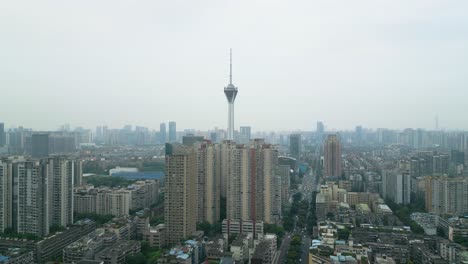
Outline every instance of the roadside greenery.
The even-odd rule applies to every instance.
[[[40,239],[39,237],[33,234],[25,233],[18,233],[14,232],[11,228],[6,228],[3,233],[0,233],[0,237],[3,238],[14,238],[30,240],[35,241],[39,241]]]
[[[386,204],[390,207],[394,214],[403,224],[410,227],[412,231],[413,232],[417,234],[424,234],[424,229],[411,219],[410,215],[415,212],[425,212],[424,204],[422,203],[415,202],[407,205],[403,205],[397,204],[390,200],[386,200]]]
[[[281,244],[285,233],[284,227],[274,224],[264,224],[264,233],[271,233],[276,234],[277,238],[277,244],[278,248]]]
[[[98,227],[99,227],[106,223],[110,221],[115,217],[111,215],[101,215],[94,213],[85,213],[87,214],[81,213],[75,213],[74,216],[75,221],[81,220],[84,219],[90,219],[94,221]]]
[[[468,247],[468,238],[460,236],[454,236],[453,240],[454,242],[462,245],[463,246]]]
[[[199,230],[203,231],[205,236],[211,237],[217,234],[221,234],[221,230],[222,226],[221,222],[219,222],[212,224],[206,221],[201,222],[197,223],[197,230]]]
[[[286,260],[286,264],[289,264],[300,263],[300,260],[302,252],[302,241],[301,236],[297,235],[294,235],[291,239],[290,246],[288,250]]]

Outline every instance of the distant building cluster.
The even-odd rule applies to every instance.
[[[52,154],[66,154],[73,153],[82,145],[93,143],[93,136],[91,131],[86,129],[78,128],[73,131],[66,130],[47,132],[34,131],[31,129],[26,129],[22,127],[11,129],[5,132],[3,123],[0,123],[0,154],[21,155],[31,155],[36,158],[42,158]]]

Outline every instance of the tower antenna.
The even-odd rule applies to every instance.
[[[230,84],[232,84],[232,48],[230,48]]]

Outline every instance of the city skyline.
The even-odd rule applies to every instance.
[[[392,128],[420,127],[426,129],[435,127],[435,117],[439,117],[439,128],[468,129],[468,125],[460,122],[461,114],[468,110],[463,98],[467,96],[466,60],[467,30],[466,3],[429,1],[401,5],[401,1],[386,3],[344,3],[338,6],[328,3],[304,3],[297,5],[271,3],[266,17],[263,2],[255,2],[248,5],[241,3],[182,4],[178,3],[118,4],[105,1],[98,5],[85,2],[67,3],[49,1],[26,10],[20,4],[11,2],[4,5],[4,14],[0,19],[1,41],[0,84],[4,100],[0,106],[1,119],[8,127],[21,125],[46,130],[54,129],[59,125],[67,122],[86,127],[94,127],[106,120],[109,127],[119,127],[129,123],[155,128],[161,120],[176,120],[181,128],[226,128],[225,118],[227,111],[221,88],[228,76],[226,50],[231,46],[236,52],[236,81],[242,84],[242,95],[236,103],[236,122],[239,126],[255,124],[256,130],[286,130],[292,127],[308,131],[316,120],[323,120],[331,128],[352,128],[359,123],[367,127],[387,127],[388,120],[392,120]],[[241,21],[235,19],[239,13],[245,18]],[[177,11],[180,16],[168,16]]]

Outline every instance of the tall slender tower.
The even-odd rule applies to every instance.
[[[234,103],[238,90],[232,83],[232,49],[230,49],[230,83],[224,88],[224,92],[228,101],[228,139],[233,141],[234,137]]]

